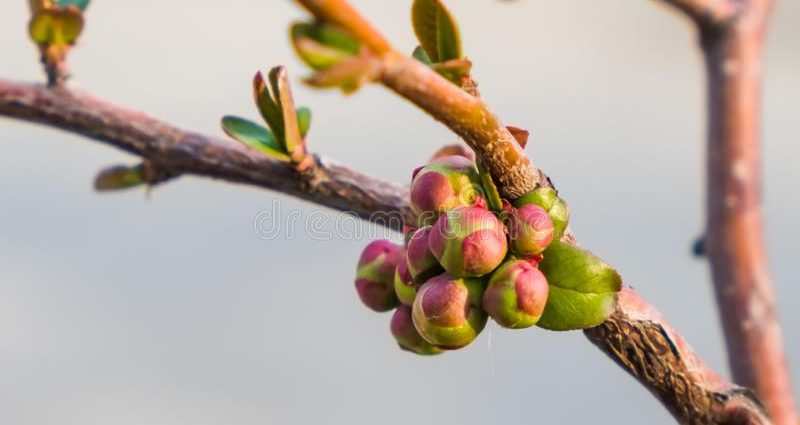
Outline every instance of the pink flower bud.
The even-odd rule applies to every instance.
[[[487,288],[483,296],[483,307],[490,316],[501,326],[514,329],[525,328],[535,325],[539,320],[545,308],[549,292],[548,283],[545,276],[535,267],[525,260],[512,260],[503,264],[492,274]]]
[[[546,210],[534,204],[527,204],[516,210],[512,210],[508,220],[509,234],[511,241],[511,249],[514,254],[520,257],[533,257],[543,252],[550,244],[553,240],[554,234],[554,227],[550,217]]]
[[[431,279],[420,287],[412,309],[413,322],[418,332],[430,343],[444,349],[457,349],[465,346],[474,340],[484,327],[488,317],[481,307],[481,298],[483,294],[485,282],[480,279],[471,278],[463,279],[455,279],[446,274],[442,274]]]
[[[443,352],[441,349],[431,344],[420,335],[413,324],[412,317],[412,310],[410,306],[400,305],[392,316],[390,326],[391,332],[401,349],[421,355],[435,355]]]
[[[429,248],[429,237],[431,230],[431,226],[427,226],[417,230],[409,240],[407,248],[407,255],[408,269],[415,281],[423,282],[429,278],[442,273],[443,269]]]
[[[429,237],[429,248],[438,261],[452,277],[476,277],[485,275],[495,269],[505,257],[507,252],[507,243],[504,226],[492,212],[481,208],[473,207],[462,207],[449,211],[440,217],[431,230]]]
[[[411,208],[420,219],[421,224],[428,224],[434,221],[438,215],[456,207],[473,205],[483,194],[477,169],[471,161],[461,156],[447,156],[438,159],[415,171],[411,187]]]
[[[370,243],[364,250],[359,259],[355,284],[357,292],[362,302],[369,308],[375,311],[381,312],[390,310],[395,307],[398,303],[394,288],[394,281],[395,269],[401,258],[402,248],[385,239]]]

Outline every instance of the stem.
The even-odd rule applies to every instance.
[[[277,191],[355,215],[402,232],[404,221],[413,219],[408,203],[408,189],[358,172],[323,157],[315,156],[316,165],[301,173],[290,164],[275,160],[255,150],[229,140],[206,136],[177,128],[140,112],[121,107],[90,96],[62,88],[50,89],[38,86],[16,83],[0,79],[0,116],[6,116],[59,128],[104,142],[151,161],[154,168],[176,175],[191,174],[251,185]]]
[[[455,132],[481,157],[503,196],[512,200],[516,199],[547,182],[533,165],[513,136],[480,98],[469,94],[422,63],[395,50],[373,26],[345,0],[297,0],[317,18],[334,24],[348,31],[381,60],[383,65],[380,79],[383,84],[419,107]]]
[[[708,102],[709,121],[707,153],[707,252],[711,263],[713,279],[728,351],[730,367],[735,381],[756,391],[777,424],[796,425],[797,419],[787,364],[785,357],[772,280],[769,274],[765,249],[761,202],[760,123],[761,60],[764,34],[771,1],[750,0],[744,14],[728,26],[717,29],[706,29],[703,33],[703,45],[709,89]]]

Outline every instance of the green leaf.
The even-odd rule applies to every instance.
[[[308,23],[300,22],[292,25],[291,30],[292,37],[306,37],[314,40],[321,44],[341,51],[353,55],[359,54],[360,48],[360,42],[348,33],[332,25],[320,22]]]
[[[482,160],[477,159],[476,164],[477,165],[482,186],[484,190],[487,201],[491,210],[498,212],[503,211],[503,206],[502,199],[496,186],[490,174],[484,165]]]
[[[302,146],[303,142],[302,136],[298,125],[297,114],[286,70],[283,66],[278,66],[271,70],[269,76],[272,88],[273,95],[281,114],[283,125],[282,131],[283,135],[283,145],[285,152],[292,156],[297,152],[298,148]]]
[[[421,46],[417,46],[412,53],[412,57],[413,57],[422,63],[429,66],[433,65],[433,61],[431,59],[425,51]]]
[[[550,330],[561,331],[583,329],[597,326],[605,320],[615,307],[618,293],[622,287],[621,277],[615,270],[591,253],[580,248],[560,241],[555,241],[544,253],[544,260],[539,264],[540,270],[546,275],[549,285],[549,297],[542,317],[537,326]]]
[[[326,70],[317,72],[305,79],[306,83],[314,87],[321,88],[339,88],[346,94],[353,93],[369,82],[373,81],[377,76],[379,69],[379,63],[369,56],[357,56],[336,65]]]
[[[285,151],[283,144],[283,114],[275,100],[273,99],[273,95],[266,83],[261,72],[257,72],[254,78],[253,83],[254,95],[255,101],[260,113],[275,137],[274,138],[281,148],[281,151]]]
[[[358,41],[347,33],[330,25],[319,23],[294,23],[289,30],[293,46],[300,59],[313,69],[318,71],[327,69],[358,54],[360,50],[360,45]]]
[[[306,107],[301,107],[296,110],[298,124],[300,132],[302,137],[305,138],[310,128],[312,116],[312,113],[310,109]]]
[[[461,87],[464,82],[464,77],[468,76],[471,72],[472,64],[468,59],[460,59],[458,60],[452,60],[431,65],[432,69],[450,81]]]
[[[83,11],[87,8],[90,2],[90,0],[58,0],[58,4],[63,7],[74,6],[78,8]]]
[[[440,0],[414,0],[412,7],[412,21],[415,33],[423,48],[433,62],[443,62],[463,58],[460,35],[456,21]]]
[[[136,187],[145,184],[145,180],[143,174],[143,164],[131,167],[122,165],[108,168],[101,171],[95,179],[94,187],[98,191],[113,191],[126,189]]]
[[[222,118],[221,125],[224,132],[229,136],[246,145],[259,150],[274,158],[284,161],[289,161],[289,157],[282,149],[271,132],[265,128],[251,121],[241,118],[233,116],[226,116]]]

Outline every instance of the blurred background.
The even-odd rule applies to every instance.
[[[670,424],[672,420],[654,398],[583,338],[581,332],[505,331],[492,324],[471,347],[435,358],[418,358],[397,349],[388,330],[389,314],[373,314],[360,305],[352,285],[356,260],[367,238],[312,238],[301,226],[319,207],[274,193],[189,176],[156,189],[149,198],[140,190],[102,196],[92,191],[92,179],[102,167],[136,160],[110,147],[47,128],[0,118],[0,423],[20,425],[134,425],[306,423],[385,424],[585,423]],[[465,47],[487,101],[507,123],[532,130],[528,152],[553,178],[574,211],[572,225],[583,243],[619,269],[628,281],[652,301],[714,368],[728,374],[707,264],[690,257],[690,245],[703,228],[704,76],[695,33],[683,17],[653,1],[531,0],[512,2],[461,0],[448,2],[462,27]],[[304,14],[289,1],[241,0],[227,2],[142,0],[125,2],[97,0],[89,7],[86,31],[69,59],[73,87],[154,115],[182,127],[220,136],[219,119],[225,113],[257,118],[249,83],[255,70],[286,63],[295,78],[306,73],[288,48],[287,25]],[[800,287],[796,284],[800,202],[795,186],[800,182],[797,106],[800,90],[798,54],[800,2],[784,0],[777,5],[766,48],[764,110],[765,207],[768,244],[794,383],[800,386]],[[456,138],[409,104],[375,85],[349,98],[296,85],[297,103],[313,107],[310,148],[381,178],[401,182],[439,146]],[[35,47],[26,39],[27,4],[5,0],[0,19],[0,78],[42,82]],[[410,1],[354,1],[397,45],[410,52],[415,45],[409,18]],[[254,230],[254,221],[266,209],[282,220],[301,213],[295,234],[264,241]],[[331,220],[320,229],[336,230]]]

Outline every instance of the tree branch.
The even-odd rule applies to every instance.
[[[291,166],[231,141],[206,136],[176,128],[139,112],[120,107],[89,96],[61,88],[53,89],[16,83],[0,79],[0,115],[53,126],[110,144],[128,152],[148,159],[158,168],[176,174],[192,174],[256,186],[277,191],[359,216],[401,231],[404,218],[410,217],[410,210],[407,205],[408,193],[407,188],[378,180],[321,157],[315,157],[318,167],[312,167],[314,175],[301,175]]]
[[[727,346],[730,367],[736,383],[753,388],[764,402],[775,422],[782,425],[796,425],[798,421],[783,345],[772,280],[768,271],[761,206],[760,125],[761,58],[764,37],[773,0],[743,0],[738,2],[701,0],[679,2],[664,0],[668,3],[693,4],[692,10],[704,7],[721,11],[736,7],[741,9],[723,24],[711,25],[698,21],[706,67],[708,87],[707,196],[707,233],[705,247],[711,263],[715,290]]]
[[[617,308],[607,320],[599,326],[585,331],[586,336],[620,366],[645,385],[682,424],[766,424],[771,423],[757,399],[749,390],[737,387],[727,382],[711,370],[657,311],[631,289],[624,288],[620,295]]]
[[[462,138],[481,158],[504,196],[513,200],[535,189],[538,185],[547,184],[546,179],[533,165],[513,136],[480,98],[470,95],[418,61],[394,49],[372,25],[345,0],[299,0],[297,1],[319,19],[336,25],[346,30],[356,37],[382,61],[380,79],[383,84],[413,103],[447,126]]]
[[[659,0],[665,3],[671,5],[684,13],[702,26],[717,27],[721,27],[735,18],[739,12],[741,2],[734,0]]]

